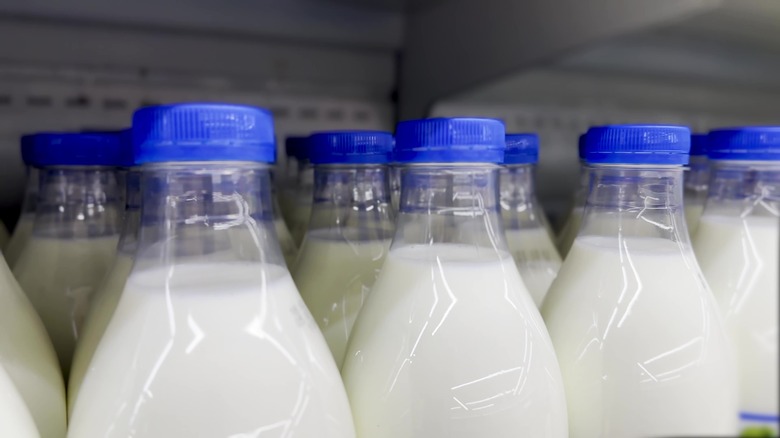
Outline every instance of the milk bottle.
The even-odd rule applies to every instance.
[[[0,436],[4,437],[23,438],[41,438],[39,433],[28,409],[9,376],[0,365]]]
[[[726,336],[716,304],[693,255],[683,216],[683,167],[687,162],[691,133],[684,127],[648,125],[619,125],[590,128],[585,142],[585,159],[590,164],[591,184],[580,231],[546,297],[541,310],[556,349],[566,388],[570,437],[597,437],[732,436],[736,433],[736,382]]]
[[[313,182],[314,174],[312,166],[310,162],[310,148],[308,138],[305,140],[300,140],[297,146],[298,162],[298,171],[294,195],[287,197],[289,203],[286,219],[287,224],[296,246],[300,247],[302,241],[307,229],[311,213],[311,208],[313,192]]]
[[[356,317],[375,281],[389,248],[394,228],[394,216],[390,203],[389,173],[387,164],[392,146],[392,134],[367,130],[314,133],[309,140],[312,147],[311,161],[314,166],[315,180],[311,220],[301,248],[300,256],[293,271],[293,277],[303,299],[323,333],[338,366],[342,365],[347,342]]]
[[[285,164],[284,177],[278,191],[279,195],[279,202],[282,216],[285,222],[290,223],[292,215],[292,209],[296,194],[300,162],[299,158],[304,147],[307,137],[293,136],[288,136],[285,141],[285,153],[286,159]]]
[[[134,263],[111,321],[98,345],[75,402],[69,428],[69,438],[124,438],[141,433],[144,438],[252,436],[350,438],[354,433],[348,402],[328,347],[298,293],[283,260],[273,224],[269,165],[274,159],[274,135],[271,114],[258,108],[223,104],[177,104],[138,109],[133,118],[135,157],[141,173],[141,223]]]
[[[40,170],[40,186],[33,233],[14,267],[14,274],[40,316],[52,340],[64,374],[67,379],[74,349],[93,293],[113,261],[118,237],[119,199],[115,168],[120,159],[120,142],[118,136],[111,134],[48,133],[35,135],[33,141],[35,165]]]
[[[391,204],[395,212],[397,212],[399,207],[401,190],[400,188],[401,176],[401,166],[392,163],[390,166],[390,178],[391,200]]]
[[[271,173],[272,187],[272,198],[273,202],[272,211],[274,220],[273,221],[274,227],[277,234],[277,238],[281,247],[283,256],[285,260],[287,267],[291,268],[297,257],[298,249],[285,222],[279,200],[280,189],[278,186],[285,183],[278,180],[276,172],[272,169]],[[287,186],[282,185],[281,190]]]
[[[778,432],[778,302],[780,217],[780,127],[744,128],[713,131],[709,137],[709,155],[713,173],[706,206],[694,239],[694,248],[705,276],[720,305],[727,329],[735,345],[739,380],[741,431],[746,436],[776,436]]]
[[[25,187],[25,193],[22,205],[21,212],[10,239],[3,252],[9,267],[13,268],[22,250],[26,245],[32,232],[37,202],[39,179],[39,175],[38,171],[32,164],[34,159],[32,154],[34,153],[32,143],[33,135],[26,135],[21,137],[21,153],[22,159],[27,169],[27,181]]]
[[[282,216],[281,210],[276,195],[273,198],[273,206],[274,226],[280,245],[285,262],[289,269],[292,267],[297,257],[298,249],[288,228]]]
[[[504,164],[500,172],[500,205],[508,246],[524,282],[537,306],[540,306],[545,295],[561,264],[561,259],[553,243],[543,211],[536,197],[534,177],[535,165],[538,161],[539,145],[538,136],[534,134],[508,134],[506,138],[506,150]]]
[[[557,245],[562,257],[566,257],[576,237],[580,227],[584,210],[585,201],[588,191],[589,177],[588,168],[583,161],[585,133],[579,137],[578,151],[581,162],[580,171],[580,181],[575,193],[573,206],[558,236]]]
[[[703,210],[707,194],[709,174],[709,166],[707,156],[707,134],[693,134],[691,140],[690,161],[689,168],[684,174],[684,207],[685,217],[689,232],[691,236],[695,236],[701,214]]]
[[[493,119],[447,118],[401,122],[396,131],[395,159],[402,164],[402,193],[396,232],[384,266],[355,323],[342,370],[359,438],[385,438],[566,437],[567,426],[564,393],[555,356],[543,323],[508,250],[500,220],[497,164],[504,160],[504,124]]]
[[[0,366],[10,379],[25,405],[44,437],[64,438],[66,425],[65,410],[65,390],[59,364],[51,342],[38,315],[0,255]],[[0,407],[0,423],[4,422],[4,412]],[[4,396],[5,390],[0,387],[0,399]],[[0,434],[3,437],[17,436]]]
[[[68,412],[71,413],[85,374],[100,340],[113,315],[133,264],[133,260],[137,246],[137,236],[140,219],[140,174],[137,169],[131,168],[126,173],[125,195],[126,203],[121,235],[117,248],[116,257],[108,273],[97,288],[83,325],[82,331],[75,350],[68,383]]]

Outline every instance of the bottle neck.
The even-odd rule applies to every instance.
[[[706,192],[708,187],[710,170],[709,161],[706,156],[691,156],[688,170],[685,171],[684,176],[685,192]]]
[[[128,169],[125,175],[125,207],[121,233],[117,249],[120,254],[130,256],[134,254],[137,248],[138,234],[140,223],[140,202],[141,198],[140,187],[141,174],[137,168]]]
[[[574,208],[584,208],[588,197],[591,182],[590,167],[585,162],[581,162],[579,177],[579,181],[574,198]]]
[[[390,188],[392,193],[396,193],[400,196],[401,176],[401,167],[397,165],[393,165],[389,167],[390,175]]]
[[[40,172],[37,168],[30,166],[28,169],[25,191],[21,212],[22,216],[34,216],[37,208],[37,199],[39,191],[40,177]]]
[[[136,264],[140,266],[210,261],[223,262],[249,261],[284,265],[273,223],[273,209],[269,166],[255,163],[223,163],[161,163],[141,167],[141,219]]]
[[[297,180],[296,181],[298,187],[313,187],[314,179],[314,168],[308,160],[303,160],[298,162]]]
[[[299,161],[295,158],[291,156],[287,156],[285,167],[285,180],[287,184],[295,184],[297,181],[299,169]]]
[[[595,165],[590,168],[590,186],[581,227],[578,236],[629,237],[658,237],[678,242],[686,246],[691,245],[683,213],[683,166],[637,166]]]
[[[341,238],[345,237],[362,240],[369,239],[391,239],[394,228],[394,219],[390,201],[390,178],[388,167],[384,165],[319,165],[314,168],[314,184],[312,213],[308,228],[310,232],[325,233]]]
[[[704,215],[718,215],[743,217],[748,216],[780,216],[780,161],[749,162],[712,160],[708,194]]]
[[[61,167],[48,167],[39,169],[39,187],[34,228],[33,233],[37,236],[56,238],[90,238],[117,235],[121,213],[119,188],[114,167],[87,167],[63,166]]]
[[[535,166],[531,164],[505,165],[500,171],[500,202],[505,229],[516,229],[542,227],[541,209],[536,198],[535,189]]]
[[[506,251],[506,243],[499,209],[498,166],[486,164],[421,164],[404,166],[401,171],[401,196],[393,248],[409,245],[429,245],[443,243],[452,243],[497,250]]]
[[[296,189],[295,201],[296,203],[309,204],[312,202],[312,195],[314,183],[314,167],[307,161],[300,161],[299,164],[295,191]]]

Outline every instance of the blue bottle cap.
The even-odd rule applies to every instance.
[[[53,166],[121,166],[121,144],[119,136],[114,133],[39,133],[22,140],[23,158],[28,160],[29,164],[36,167]],[[30,142],[28,146],[24,146],[26,142]]]
[[[128,128],[121,131],[119,135],[121,146],[121,162],[120,166],[129,168],[134,166],[134,148],[132,138],[132,128]]]
[[[390,161],[393,144],[393,136],[389,132],[375,131],[333,131],[312,134],[309,139],[310,151],[310,159],[313,164],[384,164]]]
[[[33,144],[34,134],[25,134],[20,137],[20,144],[21,156],[23,163],[27,166],[31,166],[34,160],[33,153],[34,155],[34,149]]]
[[[400,122],[396,129],[396,144],[394,152],[394,160],[399,163],[503,163],[505,148],[505,128],[501,120],[482,118],[433,118]]]
[[[581,161],[585,161],[585,155],[586,147],[585,149],[586,144],[585,140],[586,140],[587,133],[584,133],[579,136],[578,141],[578,155]]]
[[[273,163],[275,158],[275,142],[273,120],[270,112],[264,109],[249,106],[215,103],[185,103],[145,107],[136,111],[133,116],[133,126],[134,160],[136,164],[159,162],[236,161],[249,161]]]
[[[288,136],[285,140],[285,150],[286,156],[295,158],[299,160],[303,158],[303,154],[305,154],[307,147],[308,137],[302,136]]]
[[[691,135],[691,143],[690,156],[706,156],[707,154],[708,135],[695,133]]]
[[[539,139],[537,134],[531,133],[516,133],[514,134],[507,134],[505,137],[506,144],[504,164],[533,164],[538,163],[539,157]]]
[[[646,164],[669,165],[683,165],[688,163],[691,137],[689,128],[680,126],[652,125],[609,125],[611,126],[593,127],[588,130],[585,141],[585,161],[591,164]]]
[[[780,126],[770,126],[766,127],[743,127],[713,130],[708,136],[708,157],[713,160],[740,160],[769,161],[780,160]]]

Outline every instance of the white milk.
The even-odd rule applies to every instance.
[[[68,375],[76,342],[94,290],[100,283],[114,261],[118,236],[96,238],[64,239],[33,236],[23,251],[14,269],[14,274],[40,316],[51,338],[58,356],[64,375]]]
[[[561,259],[551,239],[549,232],[543,227],[536,228],[505,230],[507,243],[524,283],[531,295],[537,307],[541,306],[543,300],[551,283],[554,279],[561,264]]]
[[[126,438],[142,432],[144,438],[202,437],[304,437],[349,438],[354,436],[348,404],[335,364],[320,333],[300,297],[285,267],[253,263],[217,263],[213,264],[185,264],[132,272],[113,318],[102,339],[81,388],[70,424],[69,438]]]
[[[133,258],[125,254],[118,254],[113,265],[94,295],[77,343],[71,368],[68,386],[68,413],[71,414],[83,380],[98,344],[104,333],[114,313],[133,265]]]
[[[6,438],[40,438],[41,436],[37,430],[31,415],[25,403],[15,387],[13,382],[1,365],[0,368],[0,436]]]
[[[780,239],[780,219],[773,217],[760,217],[750,216],[743,219],[706,215],[700,221],[698,231],[694,239],[694,247],[701,267],[713,292],[720,303],[726,326],[735,344],[740,381],[740,409],[745,420],[765,416],[773,416],[775,421],[744,421],[743,426],[770,426],[777,432],[778,400],[778,293],[778,269],[780,265],[778,243]]]
[[[547,296],[542,311],[556,350],[566,386],[571,437],[638,437],[734,435],[737,427],[736,390],[731,385],[734,368],[729,359],[727,341],[718,321],[716,304],[699,273],[692,253],[685,258],[675,242],[658,238],[579,237],[575,242]]]
[[[564,394],[553,349],[540,317],[509,254],[496,254],[495,250],[455,244],[435,244],[431,246],[410,246],[391,251],[353,330],[342,373],[351,403],[359,438],[446,438],[565,437],[567,429]]]
[[[570,214],[559,234],[557,244],[561,257],[565,259],[579,231],[584,211],[584,207],[575,207]]]
[[[342,365],[348,339],[355,320],[381,268],[390,245],[390,240],[358,241],[337,240],[319,236],[316,232],[310,232],[306,237],[298,260],[293,272],[293,277],[303,299],[325,337],[338,367]]]
[[[291,268],[296,260],[297,254],[297,247],[283,219],[279,218],[274,218],[274,225],[279,243],[287,266]]]
[[[4,251],[5,258],[9,266],[13,269],[18,261],[19,256],[29,240],[33,230],[34,222],[34,214],[25,214],[20,217],[9,242]]]
[[[33,307],[22,291],[5,262],[0,255],[0,368],[3,368],[14,383],[43,436],[56,438],[65,436],[66,423],[65,414],[65,394],[63,381],[58,361],[50,340],[43,325]],[[0,388],[0,397],[5,392]],[[11,436],[0,433],[0,437]]]
[[[704,204],[686,203],[684,209],[685,219],[690,236],[694,236],[697,230],[699,223],[700,218],[702,214],[704,208]]]

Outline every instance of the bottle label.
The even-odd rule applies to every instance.
[[[777,437],[780,430],[779,424],[780,418],[778,415],[765,414],[750,412],[740,412],[740,428],[741,432],[740,437]]]

